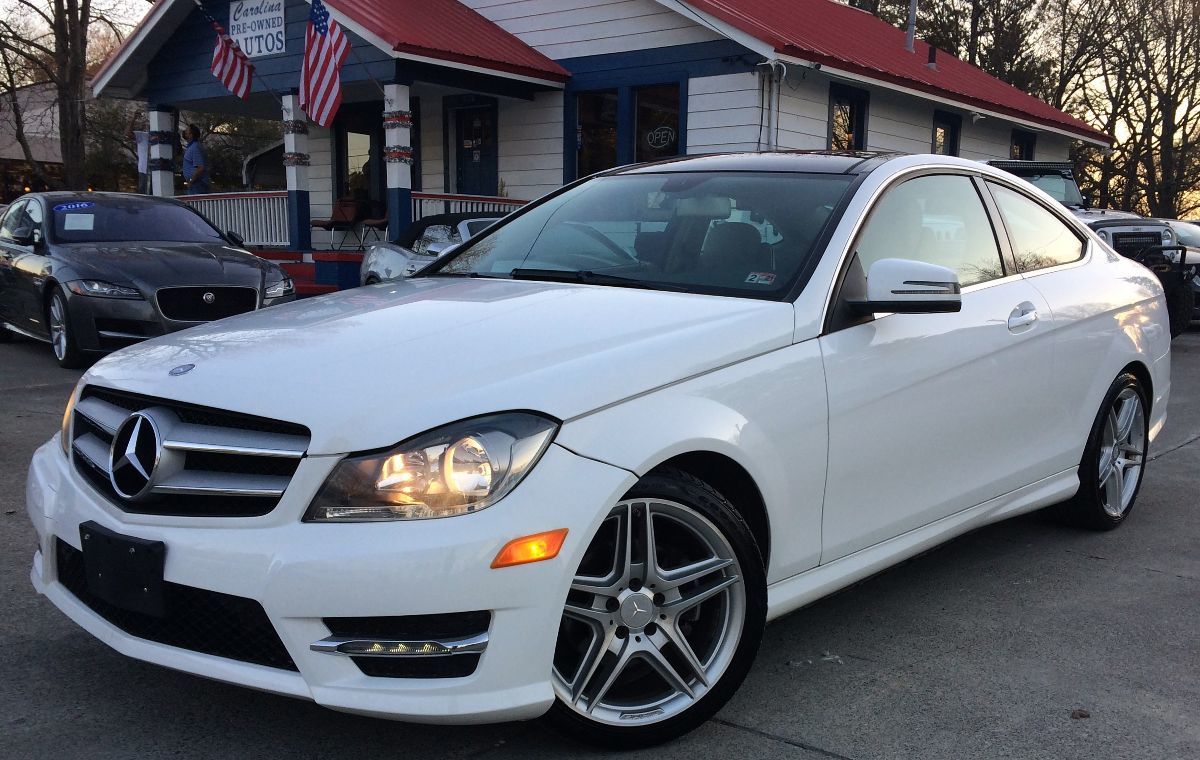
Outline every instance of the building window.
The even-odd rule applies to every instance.
[[[1025,130],[1014,129],[1011,136],[1010,151],[1010,158],[1016,160],[1033,160],[1035,151],[1036,139],[1036,134]]]
[[[678,84],[639,87],[634,89],[635,109],[635,161],[644,162],[679,155],[679,134],[680,96]]]
[[[940,155],[959,156],[959,143],[961,127],[961,116],[942,111],[935,111],[933,119],[933,127],[931,152]]]
[[[678,82],[582,91],[574,95],[575,152],[574,159],[575,177],[581,177],[633,162],[651,161],[683,154],[685,150],[684,127],[684,109],[685,87]]]
[[[830,85],[829,114],[829,149],[843,151],[862,150],[866,148],[867,121],[869,102],[869,95],[866,91],[834,83]]]
[[[577,176],[582,177],[617,166],[618,108],[618,95],[616,90],[599,91],[579,93],[577,97],[576,147],[577,153]]]

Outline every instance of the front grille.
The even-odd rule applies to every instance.
[[[267,514],[278,504],[308,447],[310,433],[304,426],[90,386],[82,391],[74,412],[71,435],[74,468],[117,507],[131,513],[182,516],[250,517]],[[156,463],[144,493],[124,492],[136,498],[128,498],[117,491],[110,474],[110,451],[119,429],[134,412],[141,412],[153,421],[160,437]],[[155,458],[146,452],[147,463]]]
[[[101,617],[130,635],[163,644],[206,654],[292,671],[297,668],[260,604],[254,600],[169,582],[164,583],[166,614],[161,618],[121,609],[94,596],[88,589],[82,553],[61,539],[56,539],[55,549],[58,580],[80,601]]]
[[[1134,258],[1141,254],[1146,248],[1162,245],[1162,240],[1160,234],[1152,232],[1148,233],[1142,232],[1132,232],[1128,233],[1112,233],[1113,242],[1112,247],[1120,254],[1125,257]]]
[[[414,641],[463,639],[486,633],[490,626],[491,614],[488,610],[471,612],[402,616],[323,618],[333,636],[349,638],[403,641]],[[481,654],[473,652],[439,656],[431,655],[416,657],[367,657],[355,656],[350,658],[364,675],[376,677],[405,678],[456,678],[470,676],[477,668]]]
[[[256,288],[242,287],[207,287],[188,286],[182,287],[159,288],[156,292],[156,299],[160,312],[168,319],[179,321],[206,322],[255,310],[258,305],[258,292]]]

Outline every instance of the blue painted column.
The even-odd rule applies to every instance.
[[[408,84],[389,83],[384,85],[384,109],[386,180],[386,189],[388,216],[387,238],[395,243],[412,222],[411,198],[413,150],[411,144],[412,114],[410,108],[410,88]]]
[[[289,242],[291,250],[311,250],[310,208],[308,168],[309,162],[307,121],[298,104],[298,93],[294,90],[281,96],[284,143],[283,163],[285,167],[288,196],[288,220]]]

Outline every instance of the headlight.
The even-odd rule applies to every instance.
[[[284,277],[283,279],[266,287],[264,297],[269,299],[294,294],[294,284],[290,277]]]
[[[1105,242],[1109,242],[1109,236],[1107,230],[1099,230],[1098,233],[1099,237]]]
[[[558,422],[534,414],[514,412],[484,416],[454,423],[413,438],[386,452],[347,457],[334,468],[306,513],[304,521],[355,522],[441,518],[479,511],[499,501],[521,481],[545,452],[558,428]]]
[[[1164,244],[1172,244],[1174,239],[1174,235],[1173,231],[1167,228],[1162,231],[1162,239]]]
[[[118,285],[103,281],[93,280],[78,280],[67,283],[67,287],[75,294],[90,296],[127,299],[141,299],[142,295],[139,291],[131,287]]]

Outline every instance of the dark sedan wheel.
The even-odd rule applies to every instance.
[[[618,749],[646,746],[670,740],[697,727],[726,703],[743,681],[759,648],[766,611],[765,576],[760,552],[744,520],[721,494],[685,472],[664,471],[646,476],[611,510],[587,549],[571,585],[559,630],[552,679],[557,699],[547,717],[556,728],[571,736]]]
[[[74,337],[74,330],[70,322],[70,318],[66,297],[60,287],[56,288],[49,301],[46,315],[52,347],[56,358],[61,367],[70,369],[79,368],[84,364],[84,359]]]

